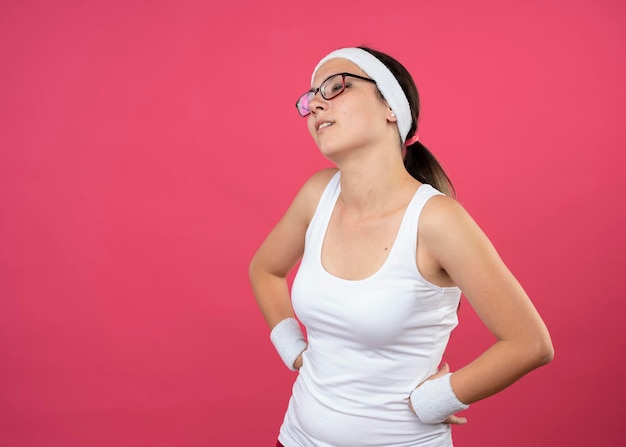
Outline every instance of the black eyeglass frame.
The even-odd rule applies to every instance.
[[[334,74],[328,77],[321,82],[319,87],[314,89],[313,88],[308,91],[300,96],[295,104],[299,114],[303,117],[309,116],[310,111],[303,115],[300,109],[299,105],[303,98],[307,96],[312,93],[311,100],[319,92],[323,99],[330,100],[338,96],[345,91],[346,87],[345,79],[347,76],[366,81],[373,83],[376,85],[376,81],[370,78],[365,77],[345,72]],[[332,78],[338,76],[342,76],[342,89],[336,94],[326,97],[321,90],[325,83]]]

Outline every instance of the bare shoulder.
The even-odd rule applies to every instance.
[[[425,246],[430,254],[435,257],[440,265],[450,265],[455,261],[462,260],[464,256],[471,258],[487,251],[493,250],[490,241],[474,220],[458,201],[448,196],[438,195],[428,200],[420,216],[419,227],[419,242]]]
[[[331,179],[336,173],[339,170],[335,168],[328,168],[319,171],[310,176],[308,180],[304,184],[298,193],[293,204],[299,214],[306,217],[307,221],[310,221],[314,213],[321,196]]]
[[[464,226],[470,224],[475,224],[473,220],[469,214],[458,201],[451,197],[443,195],[436,195],[428,200],[420,216],[420,231],[437,234],[442,232],[446,232],[455,228],[459,229]]]
[[[324,190],[333,176],[338,172],[338,168],[327,168],[317,172],[310,176],[301,189],[308,194],[321,195]]]
[[[283,277],[290,271],[300,258],[304,250],[305,234],[324,189],[337,170],[325,169],[312,175],[301,188],[285,213],[266,238],[253,258],[253,264],[259,269]]]

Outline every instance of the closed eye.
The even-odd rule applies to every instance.
[[[343,84],[340,82],[333,84],[331,90],[332,93],[338,92],[342,90],[343,88]]]

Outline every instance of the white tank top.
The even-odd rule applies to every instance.
[[[340,172],[329,181],[307,230],[304,254],[292,288],[293,307],[299,319],[306,326],[308,343],[280,433],[279,439],[285,447],[342,447],[378,446],[383,447],[452,446],[450,427],[446,424],[429,425],[421,423],[408,407],[407,398],[414,387],[436,371],[452,330],[457,324],[457,310],[461,292],[457,287],[443,288],[426,281],[417,269],[416,260],[417,228],[419,215],[428,199],[441,193],[429,185],[420,186],[406,209],[395,241],[382,267],[370,277],[360,280],[346,280],[332,275],[323,268],[321,261],[322,245],[329,221],[340,192]]]

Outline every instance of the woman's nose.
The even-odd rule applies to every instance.
[[[309,102],[308,106],[310,112],[314,114],[320,110],[325,110],[328,106],[328,101],[324,99],[321,95],[320,91],[317,91]]]

